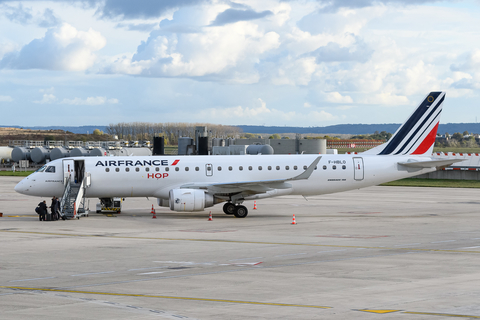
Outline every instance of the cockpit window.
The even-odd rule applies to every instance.
[[[55,166],[48,166],[46,170],[44,171],[46,172],[55,173]]]
[[[44,170],[48,167],[45,165],[43,166],[36,171],[37,172],[41,172],[46,171]]]

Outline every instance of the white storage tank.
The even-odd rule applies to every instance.
[[[13,148],[7,146],[3,146],[1,147],[0,148],[0,161],[3,162],[9,161],[12,160],[12,154]]]

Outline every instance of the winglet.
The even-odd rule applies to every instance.
[[[287,181],[297,180],[308,179],[315,169],[315,168],[319,162],[322,157],[320,156],[316,158],[312,163],[304,172],[297,176],[286,180]]]

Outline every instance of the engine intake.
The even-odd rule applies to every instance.
[[[169,199],[170,209],[174,211],[203,211],[205,208],[213,206],[215,202],[214,195],[206,194],[204,190],[194,189],[172,189],[169,193]]]

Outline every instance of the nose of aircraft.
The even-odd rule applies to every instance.
[[[28,183],[27,178],[25,178],[21,180],[14,188],[15,191],[22,194],[26,194],[28,191]]]

